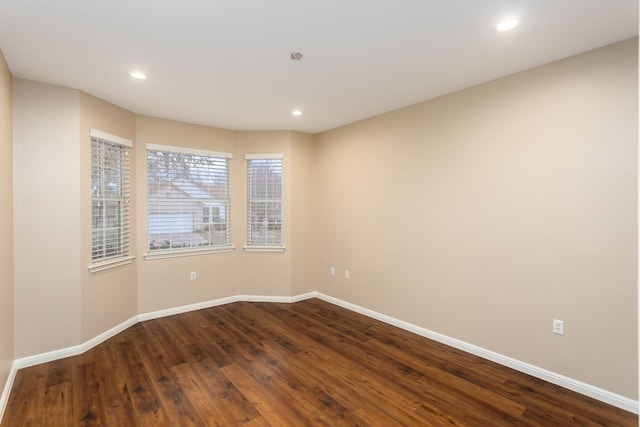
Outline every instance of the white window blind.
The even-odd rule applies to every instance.
[[[230,246],[230,193],[229,164],[230,154],[147,144],[148,208],[148,251],[157,253],[170,252],[182,252],[197,249],[212,249]]]
[[[282,246],[282,154],[263,154],[261,155],[247,155],[248,185],[248,246]]]
[[[92,264],[116,261],[130,257],[131,226],[130,209],[130,141],[98,131],[92,130],[91,135],[91,183],[92,205]]]

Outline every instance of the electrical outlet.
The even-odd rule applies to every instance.
[[[350,278],[350,274],[349,270],[345,270],[345,279],[349,279]]]
[[[334,267],[330,267],[330,274],[331,276],[335,276],[336,275],[336,271]]]
[[[553,333],[560,335],[564,335],[564,321],[555,319],[553,319]]]
[[[197,277],[197,276],[196,272],[191,272],[190,275],[190,279],[191,281],[195,281]]]

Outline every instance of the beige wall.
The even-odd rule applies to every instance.
[[[296,219],[297,232],[294,240],[292,178],[292,146],[294,139],[292,132],[237,132],[135,115],[83,92],[17,79],[14,83],[16,129],[16,195],[16,273],[16,314],[17,358],[64,348],[85,342],[138,314],[244,294],[275,296],[291,296],[294,291],[292,285],[292,248],[297,247],[301,263],[295,270],[301,284],[296,289],[312,290],[311,270],[301,271],[313,261],[307,243],[312,230],[302,230],[306,220]],[[235,248],[234,252],[164,259],[146,259],[146,143],[179,146],[232,153],[232,242]],[[133,140],[133,189],[134,253],[137,257],[132,264],[96,273],[89,273],[91,232],[90,217],[90,146],[89,131],[93,128]],[[244,251],[246,239],[246,154],[279,152],[284,154],[284,238],[287,250],[269,254]],[[310,178],[313,137],[299,134],[295,138],[300,164],[296,186],[300,198],[295,205],[300,212],[309,212],[305,202],[311,198],[304,182]],[[41,202],[54,206],[44,222],[39,222]],[[42,246],[42,241],[58,243],[52,254]],[[62,165],[52,179],[48,177],[55,165]],[[197,281],[189,281],[190,271],[196,271]],[[56,193],[52,187],[64,188]],[[33,268],[34,262],[44,267]]]
[[[314,202],[315,196],[313,191],[315,179],[315,164],[316,136],[297,132],[293,132],[291,136],[291,176],[292,212],[290,224],[291,232],[289,247],[291,252],[291,265],[292,273],[291,280],[291,295],[299,295],[316,290],[316,284],[314,270],[315,261],[314,218]]]
[[[81,268],[80,167],[81,163],[78,133],[79,125],[79,91],[18,79],[13,79],[14,190],[15,324],[15,356],[19,358],[81,344]]]
[[[291,221],[294,196],[291,191],[291,132],[281,131],[255,132],[237,132],[149,117],[138,116],[136,123],[136,136],[137,202],[136,209],[139,213],[137,221],[138,305],[139,314],[239,295],[292,296],[292,253],[289,243],[293,245]],[[145,260],[147,232],[146,205],[146,158],[145,145],[149,143],[231,153],[233,157],[231,164],[231,229],[233,252],[163,259],[153,259]],[[243,249],[246,244],[246,166],[245,155],[251,153],[284,153],[283,193],[284,239],[287,249],[283,252],[248,252]],[[197,273],[197,281],[191,281],[189,275],[192,271]]]
[[[138,313],[145,313],[217,299],[238,294],[236,290],[234,273],[236,261],[235,253],[223,253],[164,259],[145,260],[147,240],[146,173],[146,144],[155,144],[185,147],[222,152],[233,153],[235,148],[235,132],[219,129],[141,116],[136,118],[136,186],[137,198],[136,202],[137,222],[136,232],[137,240],[138,290]],[[192,271],[197,273],[197,281],[190,281],[190,275]],[[235,209],[235,201],[232,197],[232,210]]]
[[[318,291],[637,400],[637,140],[637,43],[630,40],[321,134],[317,144],[316,221]],[[565,320],[565,336],[553,335],[550,328],[554,318]],[[328,275],[330,265],[339,269],[336,278]],[[350,269],[352,279],[344,280],[343,269]]]
[[[80,112],[79,135],[80,163],[81,173],[80,178],[81,240],[80,245],[82,282],[81,291],[82,343],[137,315],[137,280],[136,261],[129,265],[98,272],[90,273],[88,267],[91,262],[91,152],[90,132],[92,128],[136,142],[135,115],[132,113],[80,91]],[[135,186],[136,169],[131,167],[131,180],[132,184],[131,199],[136,201]],[[133,236],[135,232],[135,205],[132,209]],[[134,238],[131,252],[135,254],[136,242]],[[132,155],[131,164],[135,164],[135,150]]]
[[[135,264],[92,274],[88,271],[91,250],[90,153],[90,129],[94,128],[129,139],[135,139],[135,116],[131,113],[79,91],[14,78],[14,86],[15,216],[15,306],[16,357],[24,357],[80,344],[137,315],[137,289]]]
[[[0,236],[3,236],[0,240],[0,391],[4,387],[14,359],[14,293],[13,260],[13,196],[12,129],[12,77],[1,50],[0,52],[0,207]]]
[[[291,296],[291,257],[292,251],[290,246],[292,233],[291,225],[292,213],[291,172],[292,168],[291,149],[291,132],[285,131],[266,131],[264,132],[238,132],[237,137],[238,143],[236,165],[239,172],[236,174],[237,202],[234,206],[235,211],[234,224],[236,238],[235,242],[238,253],[238,268],[236,272],[237,286],[241,294],[277,296]],[[246,154],[283,153],[282,199],[283,243],[286,248],[284,252],[253,252],[244,250],[247,240],[247,211],[246,207],[247,193],[247,183]]]

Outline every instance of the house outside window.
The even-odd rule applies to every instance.
[[[149,144],[147,144],[147,162],[148,254],[187,253],[195,251],[213,251],[230,249],[230,190],[229,167],[231,154]]]
[[[210,226],[215,225],[220,223],[220,207],[204,206],[203,211],[203,223]]]

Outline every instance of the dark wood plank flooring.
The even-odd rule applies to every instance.
[[[292,304],[256,303],[235,303],[139,323],[81,355],[20,370],[17,374],[1,426],[234,426],[392,426],[396,425],[469,426],[554,426],[584,425],[637,426],[638,416],[540,380],[316,299]]]

